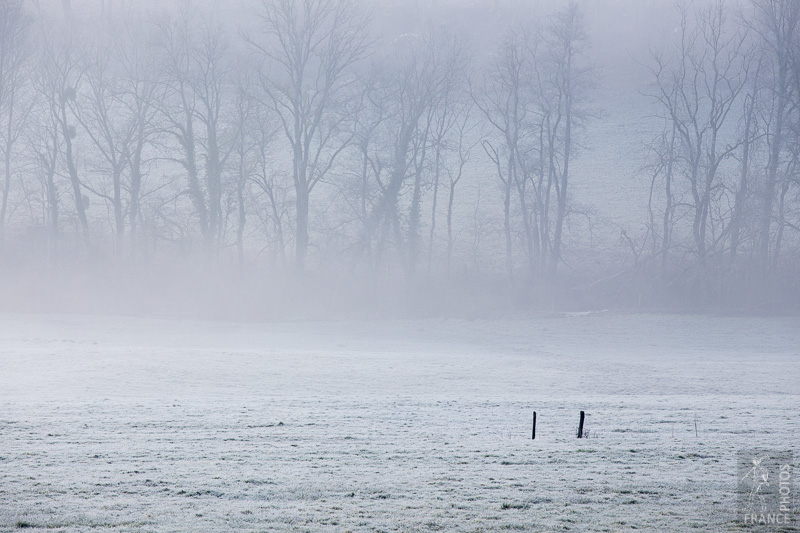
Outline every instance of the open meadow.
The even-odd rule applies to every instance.
[[[514,320],[449,320],[290,322],[263,324],[57,315],[0,317],[0,530],[97,531],[629,531],[741,531],[736,519],[736,452],[743,448],[760,447],[800,452],[800,319],[591,314]],[[578,412],[586,410],[588,439],[575,439]],[[530,440],[532,410],[538,413],[537,439]]]

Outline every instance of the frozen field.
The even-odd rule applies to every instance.
[[[625,531],[742,531],[735,521],[736,450],[757,445],[800,452],[800,318],[746,318],[599,314],[514,321],[367,321],[240,324],[159,319],[0,315],[0,531],[28,528],[62,531]],[[587,410],[589,439],[574,439],[579,409]],[[529,440],[532,410],[538,411],[537,440]]]

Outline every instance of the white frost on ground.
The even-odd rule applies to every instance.
[[[742,530],[735,521],[736,450],[754,445],[791,450],[800,457],[800,318],[750,318],[597,314],[546,319],[495,321],[428,320],[414,321],[359,321],[245,324],[157,319],[0,315],[0,531],[26,526],[61,531],[472,531],[523,530],[626,531]],[[590,439],[574,439],[579,409],[587,410]],[[529,440],[531,411],[538,411],[537,440]]]

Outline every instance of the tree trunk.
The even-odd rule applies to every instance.
[[[778,61],[777,100],[774,132],[769,147],[769,160],[764,190],[762,198],[762,210],[760,218],[759,243],[760,256],[765,275],[770,267],[770,248],[773,204],[777,182],[777,176],[783,142],[784,115],[786,111],[787,102],[786,59],[779,57]]]
[[[673,208],[672,182],[675,156],[676,126],[673,122],[665,179],[665,209],[663,218],[661,260],[661,269],[662,281],[666,281],[669,251],[671,239]]]
[[[752,126],[755,99],[754,95],[748,95],[747,99],[745,115],[745,126],[742,150],[742,155],[739,184],[735,199],[734,213],[732,217],[731,226],[730,264],[734,265],[736,261],[740,239],[741,225],[748,193],[749,169],[750,152],[751,142],[750,138]]]
[[[551,258],[551,275],[553,282],[557,274],[558,265],[561,258],[561,253],[563,226],[564,220],[566,216],[567,198],[572,139],[571,135],[572,119],[571,96],[568,92],[570,88],[567,88],[565,113],[564,151],[563,158],[563,164],[560,182],[557,192],[557,201],[556,226],[554,231],[553,246],[553,250]]]
[[[446,225],[447,224],[447,261],[446,266],[448,279],[451,275],[451,268],[453,245],[454,245],[452,231],[452,219],[454,198],[456,183],[450,182],[449,190]]]
[[[432,267],[434,242],[436,223],[436,214],[438,199],[438,192],[440,179],[441,151],[441,143],[437,143],[436,155],[435,160],[434,182],[431,213],[431,224],[429,234],[428,251],[427,255],[428,257],[427,274],[430,279]]]
[[[511,184],[510,177],[507,177],[505,182],[504,199],[504,232],[506,248],[506,272],[509,283],[513,283],[513,257],[510,211],[511,197]]]
[[[309,206],[309,196],[307,188],[297,188],[296,209],[296,236],[295,265],[298,272],[303,273],[305,269],[309,239],[308,228]]]
[[[62,135],[64,139],[66,152],[65,157],[75,202],[76,210],[84,238],[88,242],[89,237],[85,203],[84,203],[80,180],[74,160],[72,140],[74,129],[69,126],[66,114],[66,106],[62,101],[61,112],[61,119]],[[62,95],[57,96],[63,99]]]

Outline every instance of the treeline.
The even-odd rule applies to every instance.
[[[800,5],[795,0],[750,0],[740,3],[707,2],[678,5],[681,25],[641,69],[649,71],[651,105],[641,113],[660,117],[665,129],[654,139],[640,139],[649,147],[640,178],[650,182],[648,217],[639,226],[618,228],[612,249],[593,245],[592,208],[573,201],[574,163],[595,122],[604,120],[591,96],[599,76],[587,59],[590,45],[580,7],[575,2],[531,22],[511,24],[486,54],[462,28],[430,21],[419,32],[377,37],[372,10],[354,0],[265,0],[242,10],[247,22],[233,28],[212,11],[185,4],[174,10],[148,11],[99,1],[97,9],[43,9],[35,2],[0,0],[0,262],[7,299],[35,292],[45,302],[60,294],[105,293],[110,300],[170,294],[169,286],[227,296],[232,306],[246,298],[284,307],[294,296],[312,302],[328,282],[373,296],[384,289],[462,305],[467,296],[486,306],[589,307],[625,306],[775,310],[799,307],[800,279]]]

